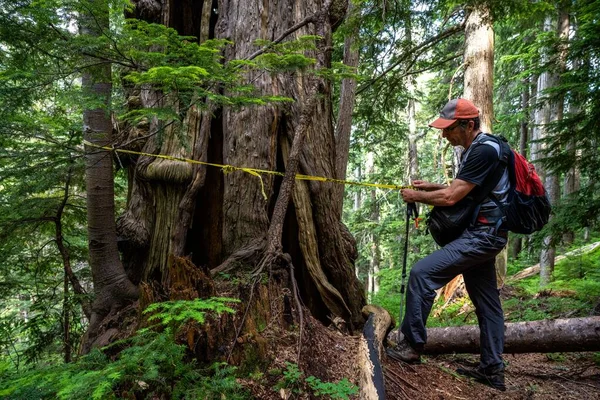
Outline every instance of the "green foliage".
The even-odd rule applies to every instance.
[[[451,303],[443,308],[441,312],[434,312],[427,321],[427,326],[432,327],[437,327],[458,326],[476,324],[477,321],[471,301],[468,297],[464,297]],[[440,307],[444,306],[443,301],[440,301],[435,304],[433,309],[437,311]],[[465,311],[465,309],[470,311]]]
[[[306,381],[312,390],[314,395],[318,397],[324,396],[324,397],[332,399],[347,400],[352,396],[358,394],[358,387],[352,384],[345,378],[340,381],[334,383],[330,382],[323,382],[319,379],[312,376],[308,376]]]
[[[554,281],[540,292],[539,276],[534,276],[511,283],[508,283],[511,295],[502,301],[506,322],[534,321],[545,319],[551,319],[573,317],[585,317],[594,314],[594,309],[600,302],[600,248],[588,253],[569,257],[556,263],[554,273]],[[433,327],[457,326],[478,323],[470,300],[465,297],[446,306],[440,314],[433,313],[428,320],[428,326]],[[510,262],[508,266],[508,276],[513,275],[537,261],[523,257],[519,260]],[[465,304],[471,312],[464,312]],[[434,310],[442,304],[434,304]]]
[[[552,295],[552,291],[567,293],[571,299],[560,299],[564,301],[574,300],[588,305],[582,311],[600,302],[600,249],[595,249],[594,251],[581,255],[569,257],[556,263],[554,271],[554,281],[544,290]],[[539,277],[535,276],[517,282],[519,286],[527,293],[531,295],[539,292]]]
[[[337,382],[324,382],[314,376],[304,377],[297,364],[286,362],[286,369],[282,371],[280,370],[270,370],[269,375],[284,375],[273,388],[276,390],[285,389],[289,389],[294,393],[299,394],[306,390],[306,385],[311,390],[314,396],[327,398],[335,400],[347,400],[352,396],[358,394],[358,387],[350,382],[345,378]]]
[[[175,339],[176,328],[190,319],[202,324],[207,312],[217,314],[235,311],[225,304],[240,301],[232,298],[213,298],[205,300],[179,301],[151,304],[144,313],[155,313],[150,317],[166,327],[161,333],[148,329],[142,329],[132,338],[115,343],[111,347],[125,347],[118,355],[109,358],[103,350],[95,349],[75,363],[43,365],[22,372],[8,368],[4,362],[0,367],[8,372],[0,380],[0,397],[10,399],[25,398],[94,399],[117,398],[129,396],[159,397],[164,396],[175,399],[220,399],[224,396],[229,399],[244,399],[249,397],[235,378],[236,368],[224,363],[215,363],[204,371],[188,354],[186,345],[178,344]]]
[[[282,371],[283,376],[278,382],[274,388],[278,390],[282,388],[291,389],[295,393],[301,393],[302,379],[303,375],[299,368],[297,364],[286,362],[286,369]]]
[[[229,303],[240,303],[239,299],[220,297],[213,297],[208,299],[180,300],[169,301],[151,304],[142,312],[145,314],[153,314],[147,319],[150,321],[157,321],[161,326],[176,328],[190,320],[203,324],[205,320],[205,316],[207,312],[213,313],[217,315],[224,313],[235,313],[235,310],[228,306]]]
[[[206,372],[199,368],[194,361],[186,357],[186,346],[175,343],[171,330],[160,333],[148,331],[132,338],[125,349],[112,361],[100,350],[96,349],[80,359],[77,363],[46,366],[19,373],[13,372],[3,376],[0,380],[0,397],[10,399],[40,398],[45,399],[95,399],[120,398],[128,396],[159,397],[164,396],[175,399],[221,399],[223,394],[232,399],[243,399],[248,397],[235,379],[235,368],[223,363],[215,363]]]
[[[565,356],[561,353],[548,353],[547,352],[546,357],[549,361],[558,362],[562,362],[566,360]]]
[[[237,371],[236,367],[223,363],[215,363],[211,365],[212,374],[201,379],[199,383],[193,387],[187,387],[181,386],[183,396],[180,398],[187,399],[218,400],[222,400],[223,398],[235,400],[240,400],[251,399],[250,395],[238,382],[235,375]]]

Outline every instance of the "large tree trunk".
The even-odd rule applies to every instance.
[[[533,321],[529,322],[509,323],[505,324],[505,340],[504,353],[545,353],[583,351],[600,351],[600,317],[596,317],[565,319]],[[478,326],[465,326],[461,327],[435,328],[427,329],[428,341],[425,347],[425,353],[430,354],[459,353],[480,353],[479,344],[480,333]]]
[[[317,318],[324,321],[340,316],[352,326],[363,324],[361,309],[365,301],[363,289],[354,274],[355,244],[341,220],[340,205],[334,202],[336,187],[331,183],[298,181],[291,186],[270,175],[254,176],[240,171],[224,174],[218,169],[199,167],[141,156],[132,167],[134,179],[126,213],[120,218],[120,232],[125,241],[125,255],[131,275],[168,295],[169,275],[176,257],[187,256],[195,264],[217,272],[249,274],[260,265],[267,250],[288,254],[303,302]],[[153,121],[147,129],[153,131],[161,126],[165,127],[160,144],[153,136],[145,142],[143,151],[224,164],[284,172],[288,163],[296,165],[289,153],[298,133],[308,139],[297,143],[298,173],[321,176],[336,176],[336,143],[333,127],[330,82],[307,73],[270,73],[251,71],[244,75],[245,83],[254,84],[258,95],[286,96],[294,100],[294,104],[212,108],[212,113],[184,108],[166,94],[144,89],[140,94],[143,105],[149,106],[163,96],[162,105],[179,108],[186,117],[181,124],[167,124],[163,121]],[[345,4],[328,14],[325,1],[272,1],[225,0],[200,2],[171,0],[162,5],[160,21],[182,34],[229,40],[235,44],[225,47],[223,62],[251,57],[259,49],[255,40],[291,40],[306,35],[318,35],[323,38],[322,51],[307,51],[307,56],[317,59],[317,68],[330,65],[331,21],[339,21],[345,14]],[[292,207],[286,207],[289,197],[283,196],[277,205],[278,215],[273,214],[277,199],[284,187],[291,191]],[[289,277],[279,283],[290,286],[294,277]],[[312,104],[312,112],[302,113],[306,104]],[[271,240],[266,243],[271,226]],[[136,6],[143,7],[148,3],[140,2]],[[261,298],[267,305],[270,299]],[[186,9],[199,11],[186,13]]]
[[[334,198],[335,187],[332,183],[308,182],[305,201],[313,207],[302,207],[295,203],[296,224],[289,225],[286,229],[297,229],[295,236],[300,232],[314,232],[316,241],[300,249],[293,265],[300,266],[311,260],[316,263],[313,267],[324,272],[323,276],[340,295],[330,296],[328,285],[316,284],[312,278],[304,280],[305,291],[316,285],[327,292],[320,292],[321,297],[336,298],[335,310],[345,310],[343,315],[337,315],[354,324],[363,323],[361,309],[364,302],[363,292],[354,274],[353,261],[355,251],[354,246],[340,220],[336,205],[330,200]],[[308,96],[313,96],[308,76],[282,74],[273,76],[257,72],[248,77],[261,93],[287,96],[297,101],[289,107],[255,107],[242,110],[225,109],[223,121],[224,148],[223,154],[225,163],[268,169],[283,168],[276,163],[281,140],[291,142],[301,113],[301,105]],[[219,5],[219,21],[216,37],[232,40],[235,44],[226,51],[226,60],[244,58],[254,51],[253,40],[278,38],[287,28],[323,10],[325,2],[314,0],[303,2],[263,2],[262,7],[248,1],[222,1]],[[223,256],[227,256],[250,241],[264,235],[269,223],[268,203],[262,197],[258,180],[241,174],[230,174],[225,176],[223,200]],[[329,83],[323,80],[320,85],[322,89],[316,102],[316,110],[310,119],[306,134],[311,139],[306,142],[300,158],[300,173],[319,176],[336,176],[335,143],[332,119],[331,88]],[[290,39],[317,33],[312,25],[307,25],[292,34]],[[315,307],[310,311],[323,320],[331,313],[331,307]],[[330,55],[328,51],[323,54],[312,54],[323,67],[329,67]],[[328,21],[322,31],[327,48],[331,42],[331,28]],[[297,245],[293,240],[284,243],[284,250],[292,254]],[[259,27],[253,21],[262,21]]]
[[[112,154],[94,147],[86,145],[86,176],[89,259],[93,279],[95,298],[93,302],[90,322],[82,350],[87,353],[93,343],[102,320],[111,310],[115,310],[138,297],[138,290],[127,277],[118,253],[114,202],[114,188]],[[83,116],[84,140],[96,146],[112,146],[112,124],[110,115],[111,81],[111,68],[109,63],[97,64],[84,72],[82,79],[83,90],[95,104],[103,104],[93,109],[85,109]],[[109,25],[108,12],[108,5],[99,1],[90,0],[87,14],[81,15],[80,26],[82,34],[97,37],[103,34],[102,30],[108,30]]]

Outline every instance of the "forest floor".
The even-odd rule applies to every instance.
[[[506,365],[505,376],[507,390],[502,392],[455,373],[458,367],[477,367],[479,355],[473,354],[458,354],[434,356],[422,356],[422,364],[412,365],[395,361],[384,356],[382,361],[386,384],[386,400],[440,400],[463,399],[467,400],[490,399],[600,399],[600,352],[574,352],[570,353],[528,354],[507,354],[503,356]],[[309,316],[306,321],[302,342],[300,362],[296,364],[298,352],[298,331],[281,332],[269,350],[270,366],[260,375],[261,379],[247,379],[242,383],[255,399],[285,400],[345,398],[339,397],[315,396],[315,391],[308,383],[307,377],[314,376],[325,382],[337,383],[345,378],[357,385],[359,378],[359,370],[357,360],[359,337],[341,333],[332,327],[327,328]],[[349,399],[358,399],[359,395],[351,395]]]
[[[386,399],[422,399],[426,400],[465,399],[600,399],[600,352],[529,354],[504,354],[504,360],[506,365],[505,376],[507,390],[502,392],[457,374],[457,367],[477,367],[479,355],[473,354],[458,354],[435,356],[423,356],[423,364],[411,365],[395,361],[383,356],[383,368],[386,381]],[[308,315],[304,333],[300,339],[298,330],[273,332],[274,345],[269,351],[269,359],[274,361],[260,380],[249,379],[243,383],[255,399],[287,399],[348,398],[341,396],[318,396],[307,380],[311,376],[333,384],[332,390],[340,390],[336,383],[345,378],[357,385],[359,378],[359,370],[357,360],[359,337],[343,334],[334,327],[326,327]],[[555,281],[547,290],[539,291],[539,277],[529,272],[528,278],[513,279],[501,291],[506,321],[513,322],[600,315],[600,249],[597,242],[573,253],[555,265]],[[475,315],[469,303],[457,301],[443,311],[442,315],[432,319],[432,326],[454,326],[476,324]],[[513,265],[511,275],[522,271],[526,265]],[[298,342],[302,342],[300,362],[298,358]]]
[[[434,356],[422,356],[422,364],[412,365],[392,360],[384,356],[383,367],[386,383],[386,400],[441,400],[462,399],[467,400],[490,399],[600,399],[600,353],[582,352],[578,353],[526,354],[504,354],[506,366],[505,375],[507,390],[502,392],[457,374],[455,370],[459,367],[475,367],[478,362],[478,354],[461,354]],[[270,349],[273,362],[260,381],[248,379],[243,383],[255,399],[288,400],[334,398],[325,396],[318,398],[304,380],[309,376],[316,376],[324,382],[338,382],[345,378],[357,384],[359,371],[356,358],[359,340],[357,336],[346,335],[324,326],[309,317],[307,322],[309,326],[303,340],[302,356],[299,370],[291,368],[297,355],[297,337],[280,338],[279,344]],[[358,399],[359,395],[352,395],[349,399]]]
[[[465,366],[471,367],[477,365],[478,355],[448,355],[425,358],[421,365],[409,365],[388,359],[384,364],[387,399],[421,399],[428,400],[470,399],[600,399],[600,368],[594,353],[554,353],[550,355],[542,354],[508,354],[503,356],[507,365],[505,377],[507,390],[502,392],[459,375],[454,372],[458,367]]]

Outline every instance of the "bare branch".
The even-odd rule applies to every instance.
[[[419,53],[417,57],[432,46],[449,37],[463,30],[465,25],[465,20],[463,22],[450,28],[427,40],[413,48],[411,52],[405,52],[399,59],[384,70],[381,74],[365,83],[357,90],[357,94],[361,93],[381,79],[403,62],[405,61],[415,52]]]

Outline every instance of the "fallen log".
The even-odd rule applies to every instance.
[[[381,358],[383,350],[383,342],[392,323],[392,318],[386,310],[380,307],[372,305],[368,305],[362,308],[363,316],[368,317],[363,330],[363,335],[360,340],[358,358],[358,362],[360,370],[360,400],[385,400],[385,384],[383,372],[381,364]]]
[[[591,244],[590,244],[566,253],[563,255],[557,256],[554,260],[554,264],[568,257],[580,256],[591,252],[600,246],[600,242],[596,242]],[[540,265],[539,263],[527,268],[508,278],[507,282],[512,282],[527,278],[539,274],[540,270]]]
[[[600,351],[600,315],[595,317],[546,320],[505,324],[505,340],[504,353],[541,353],[591,351]],[[460,327],[432,328],[427,330],[428,341],[424,349],[425,354],[470,353],[479,353],[479,328],[475,326],[464,326]]]

